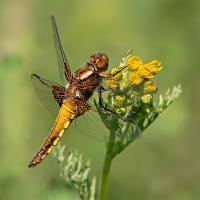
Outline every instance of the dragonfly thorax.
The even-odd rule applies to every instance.
[[[99,74],[93,71],[92,70],[88,65],[86,65],[76,71],[74,75],[74,79],[75,78],[73,82],[66,85],[66,95],[69,96],[76,98],[82,99],[83,101],[87,101],[92,95],[94,91],[100,84],[102,79],[99,75]]]

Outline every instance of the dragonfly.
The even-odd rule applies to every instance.
[[[80,68],[73,74],[71,71],[70,66],[62,46],[56,23],[54,16],[51,16],[51,21],[53,33],[54,41],[54,46],[56,51],[59,68],[59,72],[62,79],[66,80],[67,83],[64,88],[63,86],[58,84],[42,78],[38,75],[34,74],[31,75],[32,82],[36,92],[46,91],[42,89],[48,88],[52,96],[53,101],[56,101],[59,107],[59,111],[52,129],[51,130],[49,135],[38,152],[36,154],[28,166],[29,168],[34,167],[41,163],[52,150],[56,145],[60,139],[63,135],[65,131],[75,119],[80,117],[85,113],[91,110],[92,106],[90,105],[89,100],[93,95],[96,90],[98,94],[98,102],[101,107],[107,111],[112,112],[108,108],[104,107],[103,102],[102,93],[104,89],[102,85],[103,79],[107,79],[113,77],[122,71],[125,67],[120,68],[117,72],[113,74],[107,73],[102,73],[108,69],[109,65],[109,60],[108,56],[104,53],[97,53],[90,56],[89,62],[88,62]]]

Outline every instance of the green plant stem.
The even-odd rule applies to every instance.
[[[101,181],[100,191],[100,195],[99,200],[106,200],[108,187],[108,179],[111,165],[112,161],[112,157],[108,156],[106,156],[104,163],[102,174]]]
[[[107,145],[107,148],[105,157],[104,164],[102,172],[101,179],[99,195],[99,200],[106,200],[108,187],[108,181],[110,169],[112,161],[115,155],[113,151],[115,137],[115,133],[113,132],[111,132],[110,135]]]

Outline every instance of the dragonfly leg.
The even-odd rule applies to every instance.
[[[111,78],[115,76],[127,67],[125,66],[122,67],[118,70],[120,71],[115,72],[117,73],[111,74],[104,74],[100,73],[100,76],[103,78]]]
[[[109,112],[113,114],[117,114],[116,113],[109,109],[104,106],[103,103],[102,92],[106,91],[103,86],[100,86],[98,89],[99,99],[99,103],[100,107]]]

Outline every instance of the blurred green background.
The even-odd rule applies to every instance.
[[[40,104],[31,85],[30,74],[37,73],[50,80],[58,81],[57,64],[53,44],[52,34],[49,15],[54,14],[59,28],[62,42],[73,70],[84,64],[90,55],[96,52],[105,52],[110,56],[110,66],[116,66],[126,51],[132,47],[134,53],[142,58],[147,62],[156,58],[162,62],[164,68],[157,78],[157,82],[159,86],[159,93],[162,93],[174,85],[181,83],[184,90],[181,96],[137,141],[132,144],[119,156],[113,162],[110,178],[108,199],[127,200],[137,199],[146,200],[195,200],[200,198],[200,161],[199,157],[200,147],[199,123],[200,99],[199,87],[200,39],[200,0],[150,0],[96,1],[38,0],[0,0],[0,89],[1,93],[0,104],[0,131],[1,137],[0,144],[1,148],[0,153],[1,162],[0,167],[0,199],[9,200],[15,199],[44,200],[57,200],[78,199],[74,191],[70,190],[59,176],[59,169],[55,159],[49,156],[41,166],[30,170],[27,165],[32,158],[51,129],[54,119]],[[104,144],[79,134],[73,133],[64,135],[62,142],[69,148],[78,148],[88,158],[92,161],[93,174],[100,174],[105,150]]]

